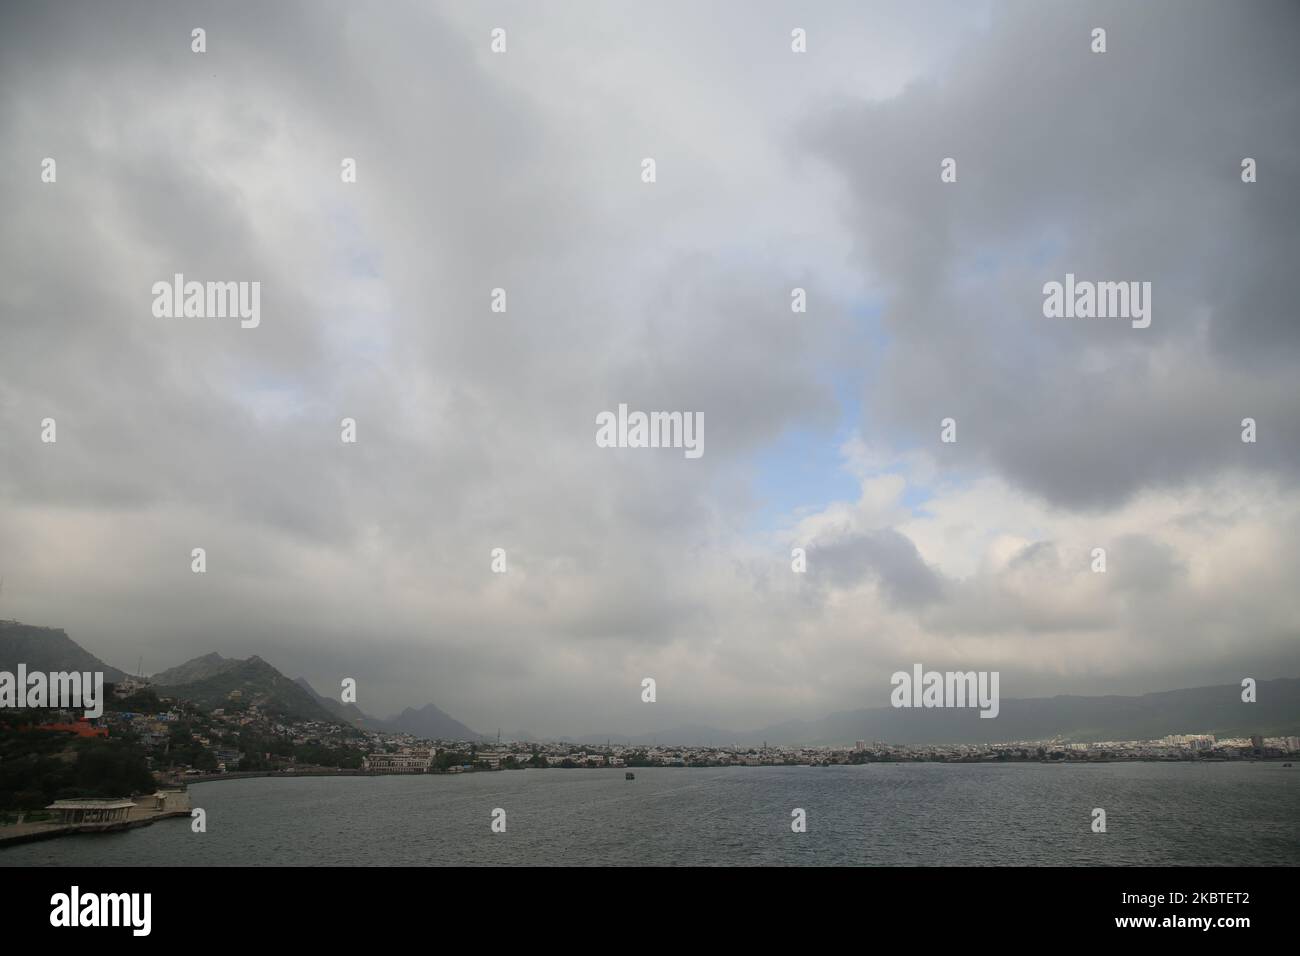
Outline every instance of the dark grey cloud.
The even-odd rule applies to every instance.
[[[1021,4],[998,4],[986,34],[972,40],[942,75],[916,83],[890,100],[830,105],[808,124],[813,148],[845,182],[848,219],[860,242],[860,261],[884,297],[888,344],[883,376],[868,387],[869,427],[933,446],[941,417],[959,420],[958,444],[943,450],[943,462],[955,468],[994,467],[1027,490],[1070,508],[1103,508],[1149,487],[1173,486],[1232,469],[1278,472],[1293,484],[1300,461],[1300,401],[1287,379],[1300,347],[1290,264],[1300,256],[1300,194],[1294,189],[1300,132],[1299,70],[1293,50],[1300,14],[1292,4],[1254,4],[1249,12],[1217,4]],[[1155,314],[1150,328],[1136,331],[1123,321],[1043,318],[1041,287],[1070,273],[1081,279],[1150,280]],[[1251,448],[1238,441],[1242,417],[1267,423],[1268,439]],[[1247,155],[1271,172],[1252,185],[1241,183],[1239,163]],[[1108,53],[1092,54],[1088,40],[1095,25],[1108,29]],[[949,156],[959,163],[956,184],[940,184],[938,163]]]
[[[849,587],[865,580],[876,580],[891,605],[911,608],[924,606],[938,600],[942,595],[944,583],[941,577],[925,563],[910,540],[896,530],[885,528],[858,534],[846,535],[826,542],[816,541],[809,550],[809,559],[817,564],[817,579],[838,587]]]

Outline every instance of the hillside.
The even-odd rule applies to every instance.
[[[383,721],[381,729],[407,733],[420,737],[449,740],[477,740],[483,737],[430,703],[419,709],[408,708],[389,720]]]
[[[103,672],[105,681],[111,683],[118,682],[127,676],[124,672],[105,663],[85,650],[68,636],[63,629],[33,626],[11,621],[0,621],[0,670],[14,673],[19,663],[24,663],[29,671],[54,672],[78,671],[83,672]]]
[[[233,691],[240,691],[240,702],[249,705],[256,705],[268,713],[299,719],[338,722],[338,718],[319,703],[316,697],[256,655],[243,660],[222,658],[216,654],[209,654],[155,675],[153,681],[158,695],[180,697],[208,710],[228,706]]]
[[[305,678],[299,677],[295,682],[303,689],[318,703],[341,721],[360,728],[375,729],[381,722],[368,716],[355,704],[349,703],[345,704],[340,700],[319,694]]]
[[[210,654],[193,659],[182,664],[151,676],[150,680],[155,684],[173,686],[192,683],[212,677],[240,663],[237,659],[227,659],[216,653]]]

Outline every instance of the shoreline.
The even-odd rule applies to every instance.
[[[120,832],[149,826],[164,819],[192,817],[190,808],[161,811],[141,810],[141,814],[125,821],[112,823],[74,824],[24,823],[0,829],[0,850],[10,846],[52,839],[63,836]],[[18,832],[5,832],[11,830]]]
[[[204,774],[179,778],[172,785],[186,786],[193,784],[225,780],[257,778],[358,777],[448,776],[533,770],[601,770],[635,772],[645,770],[796,768],[819,768],[857,766],[934,764],[1007,766],[1030,765],[1075,766],[1128,763],[1155,764],[1288,764],[1297,759],[1289,756],[1240,759],[1219,758],[1183,759],[1154,758],[1138,759],[1113,758],[1060,760],[936,760],[932,759],[867,761],[853,764],[734,764],[670,766],[662,765],[610,767],[561,766],[504,768],[489,770],[394,772],[323,768],[317,770],[279,771],[252,771]]]
[[[400,774],[383,774],[358,770],[342,769],[323,769],[290,772],[276,771],[252,771],[205,774],[180,777],[172,785],[187,786],[199,783],[236,779],[244,779],[264,777],[286,778],[305,777],[373,776],[402,775]]]

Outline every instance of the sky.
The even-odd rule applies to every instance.
[[[1300,675],[1300,329],[1292,280],[1300,254],[1300,9],[1289,3],[347,3],[10,3],[0,17],[0,617],[59,628],[113,666],[153,673],[203,654],[257,655],[328,694],[353,677],[360,708],[379,717],[432,702],[473,728],[546,734],[643,733],[690,722],[739,730],[887,703],[895,670],[998,670],[1003,697],[1134,693]],[[189,280],[260,282],[261,321],[154,316],[152,285],[179,272]],[[706,451],[597,447],[596,415],[619,408],[702,413]],[[1151,320],[1045,317],[1043,284],[1079,280],[1151,282]],[[356,419],[357,442],[340,441],[342,418]],[[807,312],[791,311],[792,289],[806,290]]]

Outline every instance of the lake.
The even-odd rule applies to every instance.
[[[207,812],[207,832],[195,834],[183,818],[124,833],[67,837],[0,850],[0,866],[549,865],[1260,865],[1300,865],[1300,771],[1269,762],[1234,763],[986,764],[875,764],[829,767],[637,768],[632,782],[620,770],[528,770],[427,776],[255,778],[193,784],[191,802]],[[1092,833],[1092,810],[1105,809],[1107,833]],[[793,809],[806,811],[807,832],[791,832]],[[492,833],[493,810],[505,810],[505,833]]]

